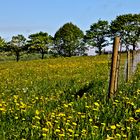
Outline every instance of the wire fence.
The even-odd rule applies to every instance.
[[[125,53],[122,53],[120,43],[120,39],[121,38],[117,37],[114,39],[113,50],[113,51],[111,59],[111,67],[109,77],[110,75],[109,88],[109,95],[108,93],[109,98],[113,97],[117,91],[120,86],[121,85],[126,82],[130,81],[135,73],[137,66],[140,62],[140,50],[129,50]],[[117,51],[120,50],[119,52]]]

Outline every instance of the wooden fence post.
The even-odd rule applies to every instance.
[[[116,92],[118,88],[118,82],[119,78],[118,80],[119,74],[119,70],[120,60],[120,56],[118,54],[117,58],[116,71],[115,79],[114,92]]]
[[[128,82],[130,75],[130,51],[128,49],[127,54],[127,63],[126,76],[126,82]]]
[[[114,91],[118,89],[115,89],[116,83],[114,82],[118,82],[115,80],[117,79],[116,75],[117,77],[116,71],[117,73],[117,68],[118,54],[118,50],[120,42],[120,37],[115,37],[113,45],[113,50],[112,59],[111,68],[110,77],[109,90],[108,97],[110,98],[114,95],[116,91]]]

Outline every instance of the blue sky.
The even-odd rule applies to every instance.
[[[1,36],[7,40],[11,39],[12,35],[22,34],[27,37],[29,35],[40,31],[49,32],[47,33],[53,36],[58,29],[64,24],[68,22],[71,22],[75,24],[81,29],[85,32],[87,30],[90,28],[90,25],[96,22],[100,19],[106,20],[110,21],[114,19],[117,15],[129,13],[140,13],[140,0],[0,0],[0,36]]]

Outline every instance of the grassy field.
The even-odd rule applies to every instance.
[[[110,70],[108,56],[102,55],[103,56],[89,57],[79,57],[63,58],[40,60],[24,61],[16,62],[12,61],[0,63],[0,140],[36,140],[40,139],[47,140],[56,139],[60,140],[79,139],[87,140],[112,139],[130,139],[136,140],[140,138],[140,65],[133,79],[126,84],[125,83],[120,86],[117,95],[114,99],[107,102],[109,75]]]

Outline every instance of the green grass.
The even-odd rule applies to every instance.
[[[63,58],[39,60],[25,61],[15,62],[13,61],[0,63],[0,136],[0,140],[9,139],[13,140],[20,139],[32,140],[39,139],[83,139],[87,140],[100,139],[139,139],[140,125],[139,121],[140,113],[140,70],[140,65],[133,79],[126,84],[122,84],[119,88],[120,90],[114,99],[107,102],[109,75],[110,68],[108,64],[109,63],[108,58],[105,54],[101,56],[91,57],[79,57]]]

